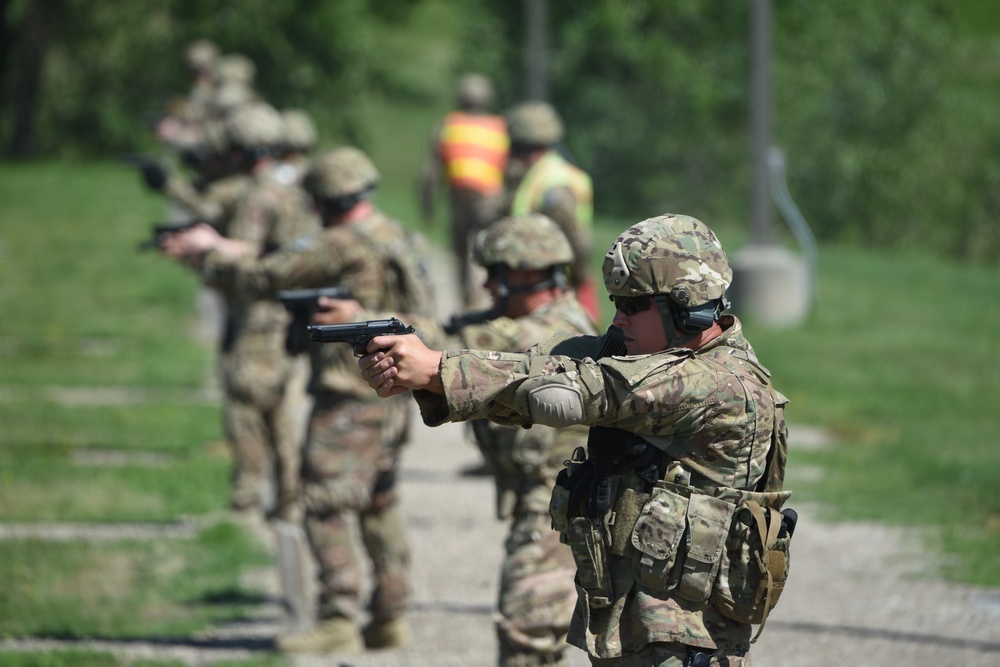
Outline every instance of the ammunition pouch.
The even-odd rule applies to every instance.
[[[577,583],[587,591],[591,607],[603,607],[612,603],[607,557],[611,554],[631,560],[632,576],[643,587],[697,603],[712,602],[722,614],[740,623],[763,624],[780,595],[789,571],[788,551],[794,524],[794,511],[778,511],[791,492],[754,492],[725,487],[697,487],[689,484],[689,476],[676,462],[667,468],[666,479],[655,482],[647,492],[624,484],[619,461],[613,483],[604,481],[600,463],[579,447],[556,479],[549,507],[553,527],[570,546],[577,564]],[[648,461],[634,455],[625,457],[630,467],[629,481],[644,486]],[[606,511],[600,511],[603,489],[615,489],[614,501]]]

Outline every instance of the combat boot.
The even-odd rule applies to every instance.
[[[363,633],[364,642],[366,647],[372,649],[397,648],[405,648],[411,644],[411,631],[407,622],[402,617],[389,620],[380,622],[373,622],[364,628]]]
[[[499,662],[500,667],[564,667],[568,664],[563,651],[553,652],[527,652],[506,650],[501,646]]]
[[[363,651],[365,647],[364,641],[358,627],[351,619],[344,617],[334,617],[320,621],[313,629],[307,631],[283,636],[276,641],[276,647],[279,651],[291,653],[308,652],[355,653]]]

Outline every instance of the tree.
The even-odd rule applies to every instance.
[[[967,44],[954,3],[932,0],[833,3],[789,0],[774,4],[774,138],[788,156],[789,187],[821,240],[839,239],[883,246],[917,245],[939,251],[999,258],[997,226],[1000,156],[990,149],[1000,144],[1000,129],[992,119],[991,105],[975,102],[977,92],[962,86],[961,69],[973,59],[960,48]],[[695,0],[591,0],[585,13],[572,0],[549,0],[551,100],[567,122],[567,142],[580,164],[594,176],[597,214],[636,217],[677,210],[748,225],[748,16],[746,3],[708,3]],[[479,58],[500,83],[505,99],[516,101],[524,92],[515,64],[524,40],[520,2],[481,0],[470,7],[472,26],[491,26],[495,34],[485,42],[480,28],[465,49],[470,56],[498,43],[499,58]]]
[[[251,57],[258,69],[255,84],[264,98],[279,107],[298,106],[326,113],[315,114],[323,132],[346,138],[358,133],[357,100],[372,90],[398,90],[404,84],[392,76],[392,51],[379,45],[380,28],[406,19],[415,3],[404,0],[341,0],[337,2],[303,3],[292,0],[144,0],[138,3],[115,0],[3,0],[4,29],[18,38],[4,41],[0,56],[0,116],[13,110],[16,124],[11,130],[8,154],[21,157],[33,154],[107,154],[151,144],[150,126],[174,96],[184,95],[191,83],[183,62],[184,46],[198,38],[210,38],[226,53],[239,52]]]

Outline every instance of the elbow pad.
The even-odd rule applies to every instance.
[[[559,428],[582,423],[584,418],[584,410],[582,394],[578,388],[564,385],[547,385],[532,389],[528,394],[528,402],[532,421],[539,424]]]

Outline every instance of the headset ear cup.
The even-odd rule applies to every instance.
[[[717,304],[714,300],[691,309],[686,309],[671,303],[671,309],[676,328],[685,334],[697,334],[710,328],[715,322],[717,318]]]

